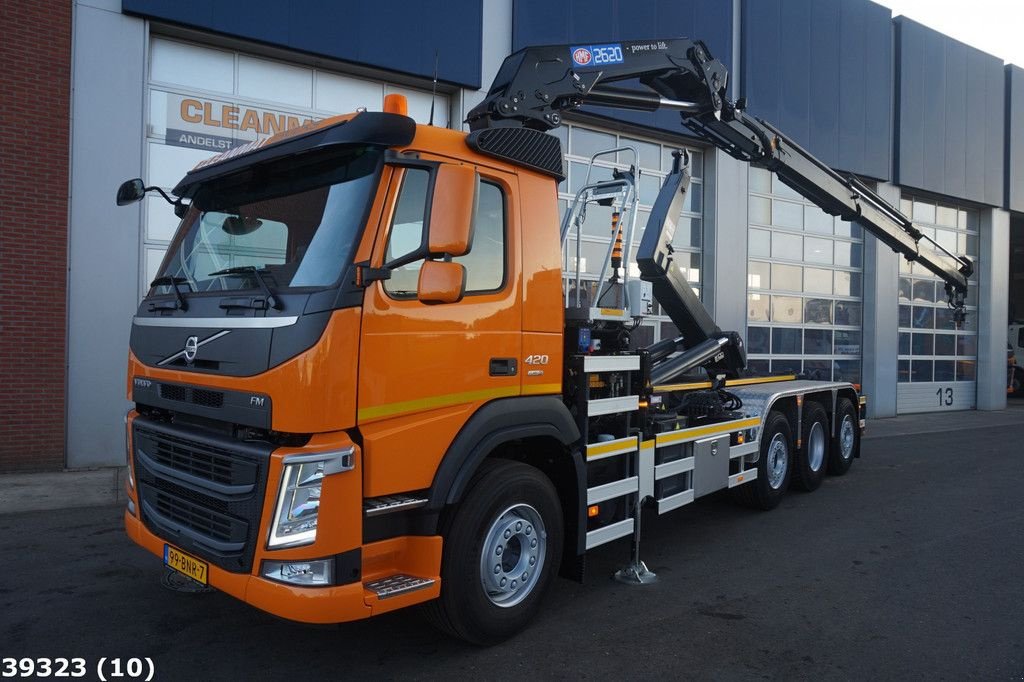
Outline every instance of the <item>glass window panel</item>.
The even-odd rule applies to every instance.
[[[934,281],[920,280],[913,281],[913,301],[918,302],[935,302],[935,285]]]
[[[858,297],[862,296],[862,285],[863,277],[861,273],[840,271],[835,271],[835,291],[836,295]]]
[[[941,330],[955,330],[956,327],[953,315],[953,311],[947,308],[935,308],[935,328]]]
[[[702,178],[703,176],[704,155],[701,151],[688,150],[690,157],[690,164],[691,174],[693,178]],[[670,164],[666,170],[670,170],[671,166]]]
[[[308,109],[312,107],[313,70],[280,62],[239,55],[237,81],[238,94],[254,98],[279,102]],[[369,106],[375,106],[377,102],[369,102]]]
[[[587,183],[588,168],[588,164],[579,162],[570,162],[570,193],[574,195]],[[594,165],[590,170],[590,184],[600,181],[611,180],[613,171],[611,168]]]
[[[860,302],[848,301],[835,301],[835,324],[839,325],[854,326],[860,326],[862,318],[862,305]]]
[[[832,355],[832,330],[824,329],[804,329],[804,353],[811,355]]]
[[[957,211],[955,208],[948,206],[940,205],[937,207],[935,223],[939,225],[951,227],[957,227]]]
[[[801,329],[776,328],[772,328],[772,353],[777,355],[788,354],[801,354]]]
[[[748,178],[749,186],[749,191],[756,192],[767,194],[771,193],[771,172],[766,169],[750,166]]]
[[[770,288],[770,273],[771,267],[769,263],[754,261],[748,263],[748,287],[754,289],[766,289]]]
[[[840,381],[844,381],[857,384],[861,383],[861,364],[859,360],[835,360],[834,365],[835,374],[833,380]]]
[[[805,300],[805,322],[811,324],[833,324],[833,303],[830,299],[809,298]]]
[[[859,268],[862,267],[862,244],[838,241],[835,244],[835,264],[840,266],[855,267]]]
[[[862,229],[858,224],[843,220],[839,217],[835,217],[835,234],[838,236],[847,237],[857,239],[863,239]]]
[[[977,353],[977,337],[973,335],[957,335],[957,355],[962,357],[965,356],[974,357]]]
[[[577,127],[573,127],[570,132],[570,152],[575,155],[589,158],[599,152],[608,150],[617,146],[615,135]],[[615,157],[609,156],[606,160],[611,160]]]
[[[903,258],[899,258],[899,272],[902,274],[908,274],[912,272],[912,264]]]
[[[752,326],[748,328],[747,337],[747,349],[748,353],[757,354],[768,354],[770,351],[770,329],[765,327],[756,327]]]
[[[830,235],[833,233],[834,217],[814,206],[804,206],[804,226],[806,231]]]
[[[771,178],[772,182],[772,193],[779,196],[797,199],[802,199],[801,195],[795,190],[784,183],[778,176],[773,174]]]
[[[152,80],[179,84],[187,87],[224,93],[233,93],[234,67],[234,55],[230,52],[167,40],[154,37],[150,55],[150,72]]]
[[[802,229],[803,225],[803,208],[800,204],[772,199],[772,224],[776,226],[797,229]]]
[[[913,359],[911,362],[911,382],[931,382],[933,379],[933,360],[923,360]]]
[[[768,375],[770,366],[768,360],[754,359],[749,359],[747,365],[748,372],[755,376],[763,376]]]
[[[911,334],[908,332],[899,332],[898,351],[898,355],[909,355],[911,346]]]
[[[973,284],[969,284],[967,293],[966,302],[968,306],[978,306],[978,290],[977,286]]]
[[[801,268],[797,266],[793,266],[778,264],[771,264],[772,289],[794,291],[798,292],[802,290],[801,275]]]
[[[481,182],[478,187],[472,247],[468,254],[452,259],[464,266],[466,271],[465,288],[466,293],[493,291],[501,288],[505,278],[505,233],[506,223],[504,194],[498,186],[489,182]]]
[[[820,381],[827,381],[832,379],[832,371],[833,361],[829,360],[806,360],[804,363],[804,373],[808,379]]]
[[[654,170],[658,170],[660,166],[660,149],[659,145],[634,139],[624,137],[620,139],[618,146],[636,147],[638,154],[638,165],[643,168]],[[634,155],[632,151],[618,152],[618,162],[627,165],[634,163]]]
[[[772,310],[771,315],[773,320],[777,322],[792,323],[798,323],[802,322],[802,299],[798,297],[784,296],[772,296]]]
[[[688,212],[699,213],[702,209],[703,184],[693,184],[684,196],[684,201],[683,210]]]
[[[934,381],[953,381],[955,378],[955,363],[951,360],[940,360],[935,362],[934,369]]]
[[[808,293],[824,294],[831,295],[833,292],[833,272],[825,269],[813,268],[808,267],[804,269],[804,291]]]
[[[963,211],[962,221],[960,221],[959,227],[972,231],[978,231],[980,220],[980,212],[973,210]]]
[[[861,335],[861,331],[851,330],[835,330],[835,355],[860,355],[862,350]]]
[[[630,332],[630,350],[636,350],[644,348],[654,343],[655,331],[654,326],[649,324],[643,324]]]
[[[802,261],[802,238],[799,236],[775,232],[772,237],[771,257],[797,261]]]
[[[673,236],[673,245],[687,247],[700,248],[702,241],[702,222],[701,218],[686,216],[682,216],[677,223],[676,231]],[[637,238],[639,239],[642,234],[642,230],[646,226],[647,214],[643,211],[638,217],[638,233]]]
[[[898,360],[898,382],[903,383],[908,383],[910,380],[910,360]]]
[[[804,238],[804,260],[807,262],[829,264],[833,263],[833,244],[832,240],[810,237]]]
[[[749,196],[749,221],[753,223],[758,223],[767,225],[771,223],[771,201],[765,197]]]
[[[913,328],[918,329],[932,329],[934,326],[934,313],[935,309],[930,307],[913,306]]]
[[[751,256],[760,256],[767,257],[771,255],[771,233],[765,230],[749,229],[749,248]]]
[[[672,338],[676,338],[680,336],[678,329],[672,322],[660,322],[660,330],[659,328],[660,335],[659,340]]]
[[[934,354],[942,356],[951,356],[955,355],[956,349],[956,336],[949,334],[935,334],[935,341]]]
[[[680,253],[675,256],[677,266],[685,279],[693,285],[699,285],[700,281],[701,263],[701,253]]]
[[[913,220],[916,222],[922,222],[934,224],[936,221],[936,208],[935,204],[914,199],[913,204]]]
[[[899,327],[910,327],[912,320],[912,311],[910,306],[900,305],[899,308]]]
[[[966,251],[967,255],[975,256],[976,257],[978,253],[978,236],[976,235],[968,234],[966,240]]]
[[[912,282],[910,278],[906,277],[899,277],[899,301],[908,301],[912,300]]]
[[[951,252],[955,254],[957,251],[957,233],[949,230],[936,230],[936,240],[939,245]]]
[[[956,381],[974,381],[976,376],[976,366],[974,361],[956,361]]]
[[[655,176],[644,174],[639,178],[639,200],[641,204],[653,205],[658,194],[660,187],[661,179]],[[699,193],[701,188],[699,185],[692,185],[687,193]]]
[[[763,294],[748,294],[748,320],[755,321],[770,321],[770,296]]]
[[[777,359],[772,361],[771,366],[771,370],[772,374],[798,374],[802,371],[801,366],[802,362],[798,359]]]
[[[903,198],[901,197],[899,205],[901,213],[908,217],[912,217],[912,213],[913,209],[912,202],[909,198]]]
[[[933,335],[927,334],[914,333],[912,340],[912,355],[934,355],[934,342]]]
[[[969,310],[966,319],[961,327],[963,331],[978,332],[978,310]]]

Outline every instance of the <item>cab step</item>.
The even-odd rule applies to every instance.
[[[424,506],[428,503],[429,499],[419,497],[412,495],[398,494],[365,499],[364,502],[364,512],[367,517],[373,517],[399,511],[404,511]]]
[[[366,583],[364,587],[377,595],[378,599],[384,599],[427,588],[436,583],[433,579],[417,577],[404,574],[397,574]]]

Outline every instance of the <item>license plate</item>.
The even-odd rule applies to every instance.
[[[164,550],[164,561],[165,565],[179,572],[204,585],[208,585],[208,564],[165,543]]]

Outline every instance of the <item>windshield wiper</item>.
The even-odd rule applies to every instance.
[[[161,276],[156,278],[151,282],[150,287],[163,286],[167,286],[171,287],[174,293],[178,308],[184,311],[188,311],[188,304],[178,287],[179,284],[188,284],[191,291],[191,286],[186,278],[182,277],[166,276]]]
[[[227,276],[249,274],[253,275],[258,283],[260,288],[266,296],[267,304],[274,309],[281,309],[280,303],[263,277],[268,272],[264,269],[262,270],[252,265],[230,267],[207,274],[208,277]]]

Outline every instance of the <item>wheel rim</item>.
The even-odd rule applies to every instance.
[[[825,456],[825,432],[824,427],[820,421],[814,423],[810,430],[807,445],[808,463],[811,471],[817,472],[821,469]]]
[[[788,463],[788,444],[784,435],[778,432],[771,440],[768,450],[766,463],[767,467],[768,481],[772,489],[779,489],[784,481]]]
[[[546,554],[547,533],[541,516],[533,507],[525,504],[519,504],[508,508],[497,517],[486,534],[480,558],[480,576],[485,595],[494,604],[501,607],[511,607],[525,599],[536,586],[544,565]]]
[[[840,441],[841,455],[844,460],[848,459],[852,456],[853,452],[855,437],[855,429],[852,417],[847,414],[843,420],[840,429]]]

